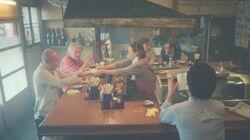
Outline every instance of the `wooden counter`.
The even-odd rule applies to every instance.
[[[44,120],[39,129],[39,135],[46,136],[78,136],[91,138],[92,137],[98,137],[111,136],[112,138],[118,136],[134,136],[143,136],[147,139],[151,136],[160,138],[164,136],[168,136],[168,138],[178,139],[178,134],[177,129],[173,126],[160,123],[159,117],[159,113],[154,117],[145,117],[147,108],[141,106],[140,101],[129,101],[125,102],[125,109],[109,110],[101,110],[100,105],[98,100],[84,100],[84,94],[79,94],[77,95],[63,95],[56,104],[53,109],[45,120]],[[228,111],[225,118],[226,120],[226,132],[231,133],[235,131],[239,132],[244,131],[250,131],[250,120],[245,119],[238,116],[229,112]]]

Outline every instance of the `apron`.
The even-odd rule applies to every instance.
[[[155,91],[155,89],[156,85],[155,80],[148,80],[142,77],[138,76],[137,75],[135,80],[131,80],[131,76],[129,76],[127,80],[127,93],[128,93],[127,97],[124,98],[127,100],[147,100],[145,99],[154,100],[152,101],[156,100]],[[143,63],[143,65],[146,65],[148,69],[152,72],[153,72],[152,68],[151,67],[146,61],[143,61],[138,63]]]
[[[156,84],[155,80],[149,80],[139,76],[137,76],[136,79],[135,83],[137,91],[138,95],[139,94],[138,98],[144,100],[148,99],[149,100],[156,101],[156,97],[155,92]],[[147,67],[153,74],[153,71],[151,67],[146,61],[142,61],[143,65],[147,66]]]

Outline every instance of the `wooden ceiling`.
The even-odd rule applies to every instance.
[[[233,16],[236,14],[237,0],[147,0],[156,3],[163,6],[171,8],[188,15],[228,15]]]

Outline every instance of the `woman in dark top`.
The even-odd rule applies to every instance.
[[[155,100],[155,89],[156,85],[155,81],[155,77],[151,68],[146,58],[146,55],[143,46],[143,42],[142,44],[139,40],[128,47],[128,51],[129,59],[124,61],[114,63],[103,67],[99,67],[98,70],[97,74],[121,75],[129,76],[133,75],[132,76],[135,81],[135,84],[138,95],[137,96],[138,99],[146,99]]]

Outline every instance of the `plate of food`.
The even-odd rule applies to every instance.
[[[141,103],[142,105],[143,106],[148,106],[146,107],[150,106],[153,106],[154,104],[154,102],[150,100],[146,100]]]

